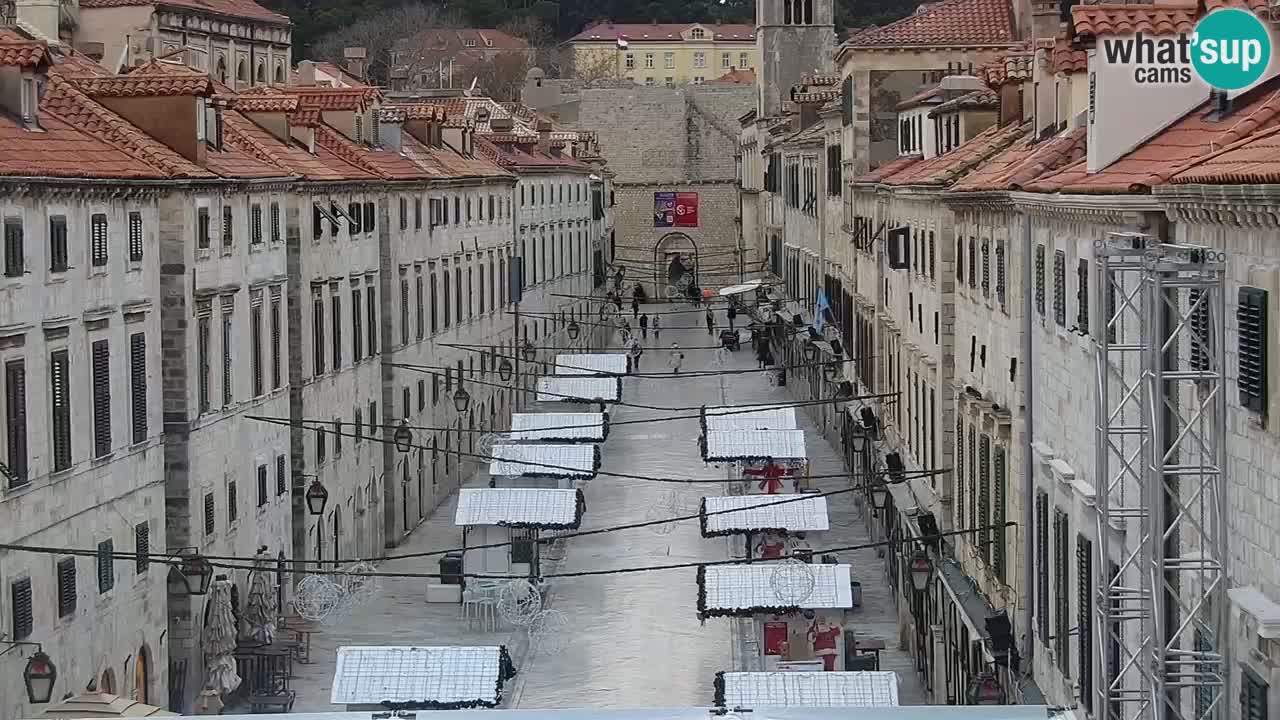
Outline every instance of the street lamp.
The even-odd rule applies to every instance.
[[[822,374],[827,381],[832,381],[839,375],[839,367],[837,362],[833,362],[822,365]]]
[[[870,489],[872,505],[875,510],[884,510],[887,504],[888,496],[887,484],[882,481],[872,486],[871,491]]]
[[[911,561],[909,569],[913,587],[917,592],[923,592],[927,590],[933,571],[933,565],[927,553],[923,551],[918,551],[914,556]]]
[[[855,398],[855,392],[852,382],[845,380],[838,383],[833,399],[837,401],[847,401]]]
[[[452,399],[456,410],[460,414],[466,413],[469,407],[471,400],[470,394],[460,385],[453,395]]]
[[[23,673],[24,682],[30,704],[48,704],[51,700],[57,677],[57,668],[48,655],[38,648],[28,661]]]
[[[305,495],[305,499],[309,514],[317,517],[323,515],[329,496],[328,491],[318,478],[312,481]]]
[[[527,361],[531,362],[535,360],[537,355],[537,348],[526,338],[523,343],[521,351],[524,359]]]
[[[577,341],[581,331],[578,324],[575,320],[570,322],[566,329],[567,334],[570,340]]]
[[[513,374],[513,365],[509,358],[503,357],[500,362],[498,369],[499,377],[505,382],[510,380]]]
[[[870,443],[870,439],[864,429],[856,425],[851,434],[851,442],[854,453],[860,455],[866,452]]]
[[[395,445],[400,452],[407,453],[411,451],[413,440],[413,434],[407,423],[407,420],[402,419],[400,423],[394,432],[393,439]]]
[[[805,344],[803,348],[803,357],[806,364],[811,364],[815,362],[818,356],[818,348],[810,341]]]
[[[211,563],[194,548],[180,548],[173,551],[180,559],[176,564],[170,565],[167,581],[168,591],[175,596],[203,596],[208,592],[214,573]]]
[[[980,673],[970,681],[966,694],[966,698],[969,705],[1003,705],[1003,690],[997,677],[992,673]]]

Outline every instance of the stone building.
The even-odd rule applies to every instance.
[[[802,82],[802,77],[814,74],[828,73],[833,66],[833,54],[836,44],[834,24],[834,5],[832,0],[756,0],[756,41],[761,62],[758,74],[760,79],[757,112],[760,117],[777,117],[783,113],[783,104],[790,99],[788,95],[791,88]]]
[[[566,41],[574,77],[589,81],[613,78],[647,86],[671,87],[687,84],[701,84],[735,70],[754,69],[760,64],[755,29],[751,25],[690,23],[660,24],[616,24],[604,22],[591,25]]]

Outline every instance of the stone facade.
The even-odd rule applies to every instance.
[[[806,74],[826,72],[833,66],[832,57],[837,44],[834,23],[834,5],[832,0],[757,0],[756,5],[756,40],[761,61],[757,111],[761,117],[776,117],[782,113],[783,103],[789,99],[789,92]]]

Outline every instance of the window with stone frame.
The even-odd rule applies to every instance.
[[[1038,314],[1042,317],[1045,315],[1045,297],[1046,289],[1045,284],[1046,280],[1045,273],[1046,270],[1045,247],[1042,243],[1035,246],[1034,261],[1034,281],[1035,285],[1034,292],[1034,300]]]
[[[1066,272],[1065,267],[1066,261],[1065,252],[1061,250],[1055,250],[1054,255],[1053,277],[1054,291],[1054,310],[1055,322],[1058,326],[1065,327],[1067,315],[1066,288]]]
[[[1238,292],[1237,318],[1238,332],[1237,344],[1239,397],[1242,407],[1265,416],[1268,408],[1269,339],[1268,306],[1268,291],[1251,287],[1241,287]]]

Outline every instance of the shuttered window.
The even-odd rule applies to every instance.
[[[995,252],[996,262],[996,280],[995,293],[998,302],[1003,309],[1006,303],[1006,282],[1007,278],[1006,255],[1006,246],[1004,240],[998,240],[996,246]]]
[[[5,462],[8,469],[7,480],[7,488],[12,489],[26,485],[29,481],[28,476],[28,454],[25,364],[23,360],[12,360],[5,363],[4,373],[6,447]]]
[[[230,304],[224,299],[222,310],[222,348],[223,370],[222,374],[223,406],[231,405],[233,399],[233,337],[233,318]]]
[[[978,282],[977,240],[970,235],[968,245],[968,258],[969,284],[970,288],[977,288]]]
[[[415,339],[421,341],[425,335],[424,291],[424,282],[422,274],[415,275],[415,308],[416,312],[415,319]]]
[[[1188,293],[1187,319],[1190,339],[1189,344],[1189,364],[1192,369],[1199,371],[1207,371],[1210,366],[1210,355],[1208,351],[1210,346],[1209,325],[1209,299],[1201,290],[1192,288]]]
[[[1076,295],[1077,305],[1076,325],[1079,333],[1086,334],[1090,333],[1089,292],[1089,265],[1087,260],[1079,259],[1077,270],[1077,291]]]
[[[990,465],[991,445],[990,435],[982,434],[979,439],[978,464],[978,472],[979,480],[977,504],[978,517],[974,527],[982,528],[978,534],[978,542],[981,555],[989,564],[991,557],[991,534],[989,529],[991,504],[991,469]]]
[[[213,493],[207,493],[204,497],[203,505],[204,519],[204,532],[206,537],[214,535],[216,527],[215,500]]]
[[[367,233],[373,233],[376,227],[376,217],[375,206],[373,202],[364,202],[364,231]]]
[[[263,344],[263,313],[261,291],[256,291],[251,298],[250,317],[250,329],[251,353],[250,362],[252,381],[252,393],[255,398],[264,393],[264,381],[262,364]]]
[[[1067,317],[1066,298],[1065,253],[1061,251],[1055,251],[1054,256],[1053,276],[1054,290],[1054,312],[1056,325],[1065,326]]]
[[[94,452],[95,457],[101,457],[110,453],[112,444],[110,356],[108,341],[104,339],[95,341],[91,344],[91,363],[93,414]]]
[[[965,264],[964,260],[965,248],[964,238],[961,236],[957,236],[956,241],[955,266],[956,282],[962,284],[965,279]]]
[[[408,207],[407,198],[401,196],[398,203],[399,213],[399,229],[403,231],[408,229]]]
[[[333,370],[338,371],[342,365],[342,338],[341,296],[335,292],[331,296],[331,337]]]
[[[333,458],[341,457],[343,448],[343,423],[339,420],[333,420]]]
[[[278,286],[270,289],[271,296],[270,321],[270,347],[272,379],[272,389],[279,389],[282,385],[283,380],[282,353],[282,291]]]
[[[1239,291],[1237,312],[1238,332],[1238,381],[1241,405],[1254,412],[1266,414],[1268,393],[1267,371],[1268,293],[1264,290],[1242,286]]]
[[[1077,535],[1077,612],[1078,680],[1080,691],[1080,701],[1083,707],[1091,713],[1093,708],[1092,601],[1093,588],[1092,575],[1092,544],[1084,535]]]
[[[261,205],[256,203],[251,205],[250,209],[251,233],[251,244],[256,245],[263,243],[262,220],[262,210]]]
[[[277,495],[283,495],[288,491],[287,470],[287,464],[285,455],[276,455],[276,489]]]
[[[1053,523],[1054,545],[1054,564],[1053,573],[1055,606],[1054,613],[1054,651],[1057,667],[1064,675],[1069,677],[1070,665],[1068,654],[1070,636],[1069,599],[1068,595],[1069,575],[1067,566],[1069,555],[1069,534],[1067,516],[1061,509],[1055,507]]]
[[[964,441],[964,424],[962,419],[957,418],[956,423],[955,446],[956,450],[955,457],[955,491],[956,527],[963,527],[965,519],[965,482],[966,460]]]
[[[401,303],[400,322],[400,336],[402,345],[408,345],[410,336],[410,312],[409,283],[407,278],[402,278],[400,282]]]
[[[148,434],[147,373],[146,337],[142,332],[130,334],[130,395],[132,440],[134,444],[146,441]]]
[[[114,551],[113,540],[108,539],[98,543],[96,562],[98,591],[101,595],[114,587],[115,578],[113,557]]]
[[[326,356],[327,350],[325,343],[325,314],[323,297],[319,294],[313,294],[313,316],[312,320],[313,338],[313,372],[316,377],[325,373]]]
[[[197,322],[198,407],[200,413],[205,413],[210,409],[211,383],[211,319],[209,315],[210,310],[207,305],[197,311],[200,313]]]
[[[4,243],[4,273],[6,277],[20,277],[25,273],[24,239],[23,225],[20,218],[5,218],[3,223]]]
[[[57,578],[57,600],[59,617],[64,618],[74,614],[77,606],[77,583],[75,558],[64,558],[58,562],[56,570]]]
[[[209,207],[199,207],[197,210],[197,228],[196,239],[198,249],[209,249],[211,242],[211,225]]]
[[[150,551],[149,542],[149,525],[146,521],[135,526],[135,571],[139,574],[143,574],[148,570],[150,561],[149,556]]]
[[[1104,280],[1106,286],[1105,295],[1104,323],[1106,324],[1107,341],[1112,343],[1116,342],[1117,334],[1121,324],[1117,314],[1117,277],[1114,271],[1108,271]]]
[[[977,436],[975,426],[970,425],[968,433],[969,473],[968,483],[969,491],[968,503],[969,507],[969,513],[967,526],[975,529],[978,525],[978,472],[979,468]]]
[[[68,244],[68,229],[66,217],[61,215],[57,215],[49,217],[49,234],[50,268],[51,272],[65,272],[69,267]]]
[[[417,408],[418,412],[422,412],[425,408],[426,403],[425,380],[418,379],[417,384]]]
[[[1241,707],[1240,720],[1268,720],[1268,685],[1250,669],[1242,666],[1241,693],[1240,699]]]
[[[1036,245],[1034,255],[1034,298],[1037,313],[1043,317],[1045,313],[1045,245]]]
[[[130,262],[138,262],[142,261],[144,252],[144,231],[142,214],[136,211],[128,213],[128,252]]]
[[[69,393],[69,362],[68,353],[66,349],[54,351],[50,357],[51,428],[53,449],[53,470],[58,471],[70,469],[72,452],[71,423],[71,409]]]
[[[1042,642],[1048,645],[1050,624],[1049,617],[1049,538],[1048,497],[1045,491],[1037,491],[1035,499],[1035,547],[1036,569],[1036,601],[1035,605],[1036,625]]]
[[[368,344],[368,350],[369,356],[375,355],[378,351],[378,334],[379,326],[377,320],[377,311],[376,292],[374,287],[371,286],[366,288],[366,301]]]
[[[315,440],[316,446],[316,458],[317,464],[323,464],[327,458],[327,436],[323,428],[317,427]]]
[[[234,240],[233,225],[233,209],[229,204],[222,207],[222,246],[225,248],[232,246]]]
[[[423,226],[423,202],[421,197],[414,198],[414,230],[420,230]]]
[[[981,289],[984,297],[990,296],[990,273],[991,269],[990,262],[990,254],[991,252],[989,240],[984,239],[981,246]]]
[[[1007,455],[1004,447],[996,446],[993,450],[992,475],[992,506],[990,523],[994,526],[992,532],[992,543],[989,556],[991,567],[999,580],[1006,581],[1006,537],[1005,524],[1007,517],[1008,494],[1007,489]]]
[[[227,511],[229,524],[236,522],[238,515],[238,493],[237,482],[233,480],[228,482],[227,489],[227,498],[228,506]]]
[[[257,507],[262,507],[267,504],[269,496],[268,473],[268,469],[267,465],[263,464],[257,467],[256,485],[257,495]]]
[[[363,325],[363,317],[362,294],[358,288],[351,291],[352,311],[353,353],[353,362],[357,363],[364,358],[363,345],[364,340]]]
[[[278,202],[273,202],[270,204],[269,217],[271,242],[275,243],[280,242],[282,238],[280,229],[281,225],[280,206]]]
[[[106,266],[108,259],[108,226],[106,214],[93,214],[90,220],[90,242],[91,266],[96,267]]]
[[[32,588],[30,577],[24,577],[11,582],[10,590],[11,604],[11,627],[14,641],[21,641],[31,636],[34,628]]]

